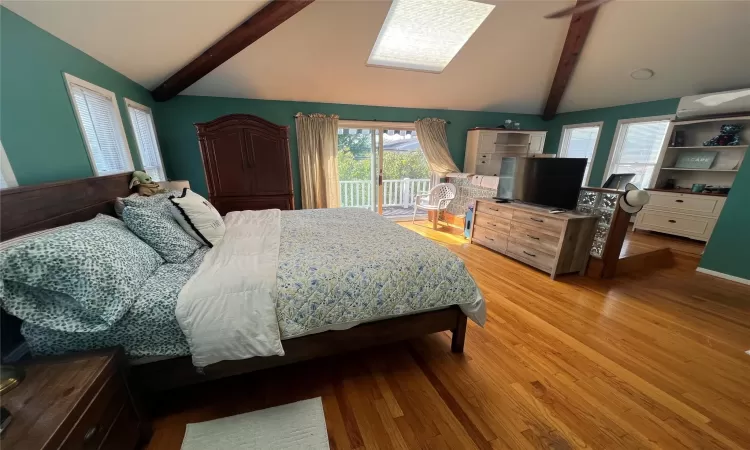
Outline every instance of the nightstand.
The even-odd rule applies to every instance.
[[[60,448],[71,449],[134,449],[142,440],[149,439],[151,428],[137,398],[128,382],[127,371],[128,365],[121,348],[103,350],[53,357],[34,359],[20,365],[26,371],[25,378],[16,388],[2,396],[2,405],[10,411],[12,419],[0,440],[3,450],[20,449],[26,450]]]

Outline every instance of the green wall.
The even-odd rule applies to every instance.
[[[141,167],[123,96],[142,104],[154,106],[149,92],[138,84],[75,48],[53,36],[5,8],[0,6],[0,137],[17,180],[22,185],[93,176],[93,171],[63,78],[65,72],[116,93],[134,164]]]
[[[746,158],[735,179],[715,229],[707,246],[700,263],[700,267],[745,279],[750,281],[750,159]]]
[[[544,149],[545,153],[558,153],[562,129],[565,125],[604,121],[590,175],[589,186],[601,186],[618,121],[624,119],[628,119],[675,114],[679,102],[679,98],[670,99],[588,110],[559,114],[552,120],[546,123],[545,127],[548,131]]]
[[[524,129],[541,129],[544,123],[539,116],[533,115],[441,110],[365,106],[323,103],[278,101],[192,96],[178,96],[172,100],[158,104],[154,107],[161,149],[169,177],[173,179],[188,179],[196,192],[207,194],[203,168],[194,123],[206,122],[230,113],[244,113],[256,115],[276,124],[290,126],[290,143],[296,207],[301,206],[297,148],[294,115],[299,112],[312,113],[337,114],[341,120],[373,120],[399,122],[412,122],[418,118],[437,117],[451,122],[446,128],[451,154],[460,170],[463,166],[467,130],[474,127],[498,126],[506,119],[513,119],[520,122]]]

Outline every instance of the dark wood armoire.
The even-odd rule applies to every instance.
[[[197,131],[204,167],[209,194],[209,200],[223,216],[230,211],[267,209],[276,208],[284,210],[294,209],[294,202],[289,143],[289,127],[277,125],[255,116],[244,114],[233,114],[220,117],[210,122],[195,124]]]

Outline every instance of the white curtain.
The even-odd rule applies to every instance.
[[[339,180],[337,162],[338,136],[338,125],[339,117],[335,115],[314,114],[306,115],[299,113],[296,117],[296,127],[301,187],[302,207],[306,209],[319,208],[335,208],[340,206],[339,193]]]
[[[448,147],[447,137],[445,129],[446,122],[444,120],[435,118],[426,118],[415,121],[415,126],[419,142],[429,166],[431,172],[439,177],[444,177],[447,173],[460,171],[455,164],[450,154]]]

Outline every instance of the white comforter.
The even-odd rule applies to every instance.
[[[224,360],[235,360],[258,356],[284,355],[276,314],[276,290],[280,237],[280,219],[279,210],[229,212],[225,218],[226,233],[222,241],[207,253],[198,270],[185,285],[178,296],[175,313],[179,324],[187,339],[195,366],[202,367]]]

